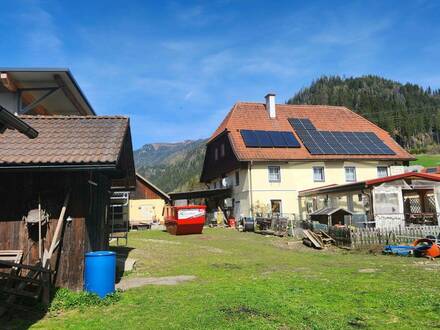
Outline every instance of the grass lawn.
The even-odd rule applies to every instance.
[[[110,306],[86,308],[63,312],[56,316],[48,315],[31,326],[37,329],[252,329],[258,328],[265,329],[416,329],[440,327],[440,268],[438,263],[421,259],[386,256],[340,250],[319,251],[310,249],[300,244],[287,245],[288,239],[263,236],[251,233],[242,233],[226,229],[205,229],[203,234],[177,237],[163,232],[140,231],[130,233],[129,246],[135,248],[129,254],[138,260],[136,271],[125,275],[130,277],[145,276],[195,275],[197,280],[173,286],[147,286],[129,290],[122,294],[121,300]]]
[[[425,167],[434,167],[440,165],[440,155],[422,154],[418,154],[420,155],[414,155],[417,159],[416,161],[412,161],[411,164],[412,165],[421,165]]]

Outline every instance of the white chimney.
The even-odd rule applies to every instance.
[[[269,114],[269,117],[272,118],[276,118],[276,111],[275,98],[275,94],[273,93],[269,93],[265,96],[266,102],[266,109]]]

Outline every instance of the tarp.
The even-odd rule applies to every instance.
[[[402,187],[390,186],[388,187],[380,186],[373,189],[373,199],[374,217],[376,228],[392,228],[401,227],[405,226],[404,215],[404,211],[402,191]]]

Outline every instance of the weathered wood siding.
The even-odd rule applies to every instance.
[[[0,173],[0,249],[18,249],[23,250],[23,262],[30,264],[38,263],[38,225],[29,226],[22,220],[29,210],[38,207],[38,199],[40,198],[42,207],[50,214],[50,223],[43,227],[43,249],[49,249],[64,199],[68,189],[72,190],[66,216],[72,218],[72,222],[66,222],[62,234],[62,240],[53,258],[51,268],[57,270],[55,281],[56,286],[79,290],[83,288],[84,253],[96,249],[104,249],[108,247],[107,234],[105,228],[105,210],[107,203],[107,180],[102,176],[93,179],[99,183],[97,188],[87,183],[91,176],[79,173],[53,173],[35,172],[31,173]]]
[[[163,197],[161,196],[152,189],[142,182],[141,180],[137,179],[136,182],[136,190],[130,195],[130,199],[135,199],[133,200],[142,199],[163,199]]]
[[[223,134],[207,144],[201,179],[202,182],[208,182],[214,179],[218,178],[227,173],[239,168],[245,168],[246,164],[239,162],[235,154],[230,142],[229,138],[227,134]],[[225,153],[223,157],[221,153],[222,145],[224,146]],[[215,158],[215,150],[217,150],[218,158]]]

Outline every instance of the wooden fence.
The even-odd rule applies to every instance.
[[[373,228],[358,228],[336,227],[329,227],[328,232],[331,237],[335,239],[336,243],[339,245],[354,247],[352,248],[373,245],[406,244],[412,243],[415,239],[423,238],[429,235],[435,237],[439,237],[440,233],[440,226],[418,226],[416,227],[410,227],[388,228],[381,229]]]

